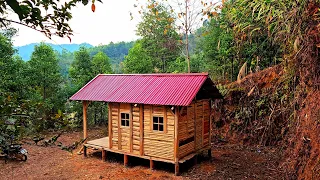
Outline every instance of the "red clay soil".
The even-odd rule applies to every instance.
[[[155,170],[150,170],[148,161],[135,158],[129,158],[129,167],[123,167],[123,157],[117,154],[107,153],[107,162],[101,161],[101,152],[89,151],[89,157],[85,158],[81,155],[77,155],[75,150],[73,154],[61,149],[57,146],[44,147],[30,142],[30,144],[25,143],[23,147],[27,149],[29,153],[27,162],[23,162],[11,160],[5,164],[3,159],[0,160],[0,176],[2,180],[10,179],[44,179],[48,180],[53,179],[283,179],[283,172],[278,168],[279,154],[278,150],[270,147],[261,149],[254,147],[238,145],[213,145],[212,152],[213,157],[210,161],[206,155],[198,157],[198,165],[192,166],[194,161],[192,160],[181,165],[181,176],[174,176],[174,166],[170,164],[155,162]],[[64,145],[68,145],[80,140],[82,132],[64,132],[58,140]],[[102,135],[102,130],[97,129],[88,131],[92,138],[97,138]]]

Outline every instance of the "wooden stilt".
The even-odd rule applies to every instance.
[[[102,161],[106,161],[106,150],[103,149],[102,152]]]
[[[150,170],[153,170],[154,168],[154,162],[151,158],[150,160]]]
[[[194,158],[194,165],[196,165],[198,160],[198,155],[195,155]]]
[[[211,147],[208,151],[208,156],[211,160],[212,156]]]
[[[83,151],[84,157],[87,157],[87,147],[85,146],[83,146]]]
[[[128,155],[124,154],[124,166],[127,167],[128,165]]]
[[[177,161],[175,164],[175,175],[178,176],[179,174],[179,163]]]

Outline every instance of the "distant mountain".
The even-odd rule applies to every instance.
[[[66,51],[72,52],[76,51],[82,46],[89,48],[93,47],[92,45],[87,43],[77,44],[57,44],[46,43],[48,44],[55,50],[61,53],[63,49],[68,50]],[[17,54],[22,57],[22,58],[24,61],[28,61],[30,59],[31,55],[34,50],[34,46],[37,45],[41,44],[39,43],[32,43],[27,45],[15,47],[16,50],[17,48]]]

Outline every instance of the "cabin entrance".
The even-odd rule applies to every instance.
[[[142,136],[140,133],[140,126],[142,126],[141,122],[143,122],[141,118],[142,118],[142,115],[143,111],[143,107],[142,105],[134,104],[125,104],[121,103],[120,105],[119,112],[119,142],[120,142],[118,146],[119,150],[122,150],[126,152],[130,152],[134,154],[140,154],[140,141],[142,140]]]

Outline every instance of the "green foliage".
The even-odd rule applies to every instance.
[[[77,5],[75,4],[81,3],[87,5],[89,1],[81,0],[73,0],[63,3],[58,0],[26,0],[22,1],[14,0],[7,0],[3,1],[0,1],[0,21],[5,27],[7,22],[16,23],[24,25],[41,32],[45,34],[46,36],[51,37],[51,35],[56,35],[62,37],[68,37],[72,34],[72,30],[68,23],[72,19],[71,9]],[[3,17],[6,14],[10,11],[10,8],[14,13],[18,15],[20,21],[19,22]],[[46,13],[50,11],[52,13]],[[101,1],[102,0],[96,0]]]
[[[93,74],[97,75],[100,74],[108,74],[112,73],[112,70],[109,58],[107,55],[102,52],[98,52],[97,54],[93,56],[92,61],[92,70]]]
[[[35,46],[35,50],[32,54],[31,59],[28,63],[29,67],[29,84],[37,95],[33,94],[33,98],[41,97],[42,100],[50,110],[53,107],[57,100],[56,98],[57,94],[60,90],[61,87],[60,84],[62,80],[58,64],[58,60],[51,46],[42,43],[38,46]]]
[[[129,53],[126,57],[125,55],[124,67],[123,69],[124,73],[150,73],[154,72],[154,69],[152,63],[152,58],[149,56],[148,55],[146,51],[142,46],[142,45],[138,40],[133,47],[129,51]]]
[[[92,72],[92,64],[90,56],[88,51],[87,48],[83,47],[82,47],[78,50],[80,51],[75,52],[75,58],[69,70],[69,72],[70,78],[72,83],[76,88],[77,89],[81,87],[91,80],[95,75]]]
[[[179,36],[176,30],[175,23],[175,19],[169,8],[160,3],[156,3],[152,0],[149,5],[154,7],[143,12],[142,18],[142,22],[139,23],[137,27],[137,34],[143,38],[140,41],[143,52],[147,55],[142,55],[145,57],[150,57],[154,71],[159,72],[168,72],[168,65],[171,62],[176,60],[180,53],[179,42]]]
[[[248,14],[251,9],[243,6],[243,1],[239,1],[235,2],[231,1],[226,3],[219,14],[211,19],[209,23],[205,28],[204,38],[201,42],[207,70],[213,75],[214,79],[235,80],[238,74],[240,68],[244,62],[248,62],[248,71],[253,72],[258,71],[267,67],[277,64],[281,61],[281,56],[282,50],[279,45],[271,40],[267,30],[262,28],[264,24],[259,21],[254,21]],[[248,29],[252,29],[249,32]]]

